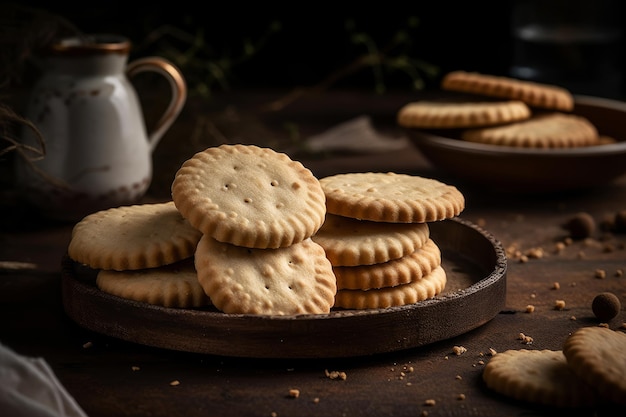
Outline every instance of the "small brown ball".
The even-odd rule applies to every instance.
[[[618,211],[615,215],[614,222],[614,230],[619,233],[625,233],[626,231],[626,210],[620,210],[622,211]]]
[[[621,309],[621,304],[619,298],[614,294],[610,292],[604,292],[595,296],[592,302],[592,310],[596,317],[603,322],[607,322],[617,316]]]
[[[588,213],[584,212],[580,212],[568,220],[563,226],[570,234],[571,238],[576,239],[583,239],[591,236],[595,231],[596,227],[596,223],[594,218]]]

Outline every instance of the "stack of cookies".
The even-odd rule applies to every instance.
[[[197,308],[211,304],[221,311],[234,314],[287,315],[328,313],[333,305],[337,281],[322,247],[310,239],[323,223],[326,211],[324,194],[317,178],[300,163],[270,149],[243,145],[222,145],[198,153],[184,163],[178,171],[172,185],[172,202],[124,206],[95,213],[84,218],[74,228],[68,251],[69,258],[99,271],[95,282],[101,290],[123,298],[174,308]]]
[[[431,179],[395,173],[356,173],[331,176],[319,180],[299,162],[292,160],[285,154],[252,145],[221,145],[197,153],[181,165],[172,183],[172,201],[119,207],[90,214],[75,225],[68,250],[69,258],[99,271],[95,283],[102,291],[124,298],[172,308],[200,308],[208,306],[230,314],[279,315],[328,314],[333,307],[350,309],[383,308],[409,304],[433,297],[443,291],[447,281],[440,249],[430,237],[428,223],[457,216],[464,208],[464,198],[457,188]]]
[[[464,208],[464,197],[457,188],[432,179],[402,174],[369,172],[340,174],[323,178],[319,180],[326,195],[327,215],[324,223],[312,239],[323,247],[332,265],[337,282],[337,292],[334,306],[338,308],[353,309],[384,308],[415,303],[435,296],[443,291],[447,282],[440,249],[430,237],[428,223],[457,216]]]
[[[329,313],[334,301],[336,282],[331,266],[322,247],[310,239],[322,225],[326,211],[324,193],[317,178],[299,162],[291,160],[286,154],[251,145],[221,145],[198,153],[186,161],[176,173],[172,186],[172,196],[178,210],[202,235],[195,252],[195,264],[200,284],[218,310],[233,314],[288,315]]]
[[[124,298],[172,308],[197,308],[209,305],[210,301],[198,281],[192,258],[202,234],[187,222],[176,208],[172,201],[164,203],[144,204],[119,207],[101,211],[88,215],[74,226],[67,253],[71,259],[98,271],[96,285],[103,291]]]
[[[615,142],[615,139],[600,135],[594,125],[586,118],[572,113],[574,106],[574,99],[571,93],[564,88],[506,77],[463,71],[453,71],[443,77],[441,84],[442,90],[459,93],[459,97],[451,100],[410,102],[399,109],[397,121],[401,127],[412,129],[449,129],[454,137],[471,142],[503,146],[552,149],[557,148],[569,148],[598,145]]]

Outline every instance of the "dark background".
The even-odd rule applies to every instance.
[[[393,89],[437,88],[440,77],[448,71],[459,69],[510,76],[510,67],[516,59],[517,46],[512,35],[513,10],[524,3],[550,5],[543,13],[559,17],[583,3],[587,9],[583,14],[590,16],[605,10],[623,27],[624,8],[619,0],[578,1],[548,0],[454,1],[358,2],[351,5],[341,2],[282,2],[274,4],[263,2],[208,2],[180,0],[161,4],[114,1],[89,3],[34,1],[18,3],[22,7],[30,7],[29,12],[13,13],[2,12],[0,33],[5,51],[14,48],[13,57],[8,66],[15,67],[42,41],[54,31],[67,30],[68,26],[85,33],[107,32],[127,35],[133,42],[132,57],[155,53],[172,59],[179,65],[197,93],[243,88],[292,87],[321,85],[372,89],[380,92]],[[581,52],[565,45],[560,48],[567,59],[564,76],[536,80],[562,84],[578,93],[620,97],[624,94],[622,84],[606,86],[608,70],[618,73],[621,81],[625,49],[622,44],[614,44],[608,49],[579,56],[576,68],[571,57]],[[358,60],[392,44],[379,68],[366,64],[358,65]],[[13,84],[24,83],[28,72],[22,68],[14,72]],[[398,62],[409,63],[407,72],[399,68]],[[394,43],[397,35],[403,35],[405,40]],[[593,66],[595,61],[602,61],[603,65]],[[422,68],[418,61],[428,64]],[[30,13],[44,12],[43,16]]]

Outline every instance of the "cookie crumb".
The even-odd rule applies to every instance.
[[[526,253],[526,256],[530,259],[539,259],[543,258],[544,254],[543,248],[539,247],[535,247],[537,248],[533,248],[529,249]]]
[[[459,356],[466,352],[467,350],[465,347],[461,346],[454,346],[453,349],[453,353],[458,356]]]
[[[347,375],[345,372],[341,371],[331,371],[325,370],[325,375],[329,378],[333,380],[339,379],[341,380],[345,380],[347,379]]]
[[[272,417],[276,417],[279,415],[275,412],[271,412],[270,415]]]
[[[594,274],[595,278],[602,279],[606,278],[606,271],[602,269],[596,269],[595,273]]]
[[[131,370],[134,371],[139,371],[140,369],[140,367],[138,366],[131,366]]]
[[[563,242],[557,242],[555,245],[555,253],[560,253],[565,250],[566,246],[567,245]]]
[[[457,396],[457,400],[461,400],[460,401],[467,399],[466,398],[465,394],[462,393]]]
[[[560,289],[560,283],[558,282],[554,282],[552,286],[553,291],[554,290],[556,290]]]
[[[455,378],[457,380],[462,380],[462,376],[460,375],[456,375]]]
[[[575,321],[577,320],[575,316],[571,315],[573,316],[570,316],[570,320]]]
[[[527,313],[533,313],[535,310],[535,306],[533,305],[527,305],[525,311]]]
[[[428,399],[424,401],[424,405],[429,406],[435,406],[436,404],[436,400],[434,399]]]
[[[93,346],[93,342],[89,341],[85,343],[81,346],[85,349],[91,348]]]
[[[534,341],[534,339],[532,337],[528,336],[523,333],[519,333],[518,339],[522,341],[522,343],[528,345],[533,343]]]
[[[608,323],[600,323],[599,322],[598,327],[609,328],[609,327]]]
[[[288,395],[289,393],[289,397],[294,398],[298,398],[300,394],[300,391],[297,389],[290,389]]]
[[[565,308],[566,304],[564,300],[557,300],[556,299],[554,308],[557,310],[562,310]]]
[[[617,269],[615,272],[614,276],[617,277],[619,277],[623,276],[624,272],[622,269]]]
[[[313,403],[317,404],[318,403],[320,402],[320,398],[319,397],[315,397],[314,399],[313,397]]]
[[[495,349],[491,348],[489,348],[489,355],[494,356],[498,353],[497,352]]]
[[[169,385],[172,386],[176,386],[180,385],[180,381],[178,380],[174,380],[170,382]]]

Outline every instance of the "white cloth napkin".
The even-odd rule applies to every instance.
[[[349,151],[359,153],[376,153],[403,149],[410,146],[409,140],[406,136],[394,137],[383,134],[375,129],[369,116],[365,115],[361,115],[330,128],[322,133],[308,137],[305,142],[307,149],[317,152],[322,151]]]
[[[87,415],[57,379],[53,371],[43,358],[35,358],[22,356],[0,343],[0,415],[10,417],[87,417]]]

